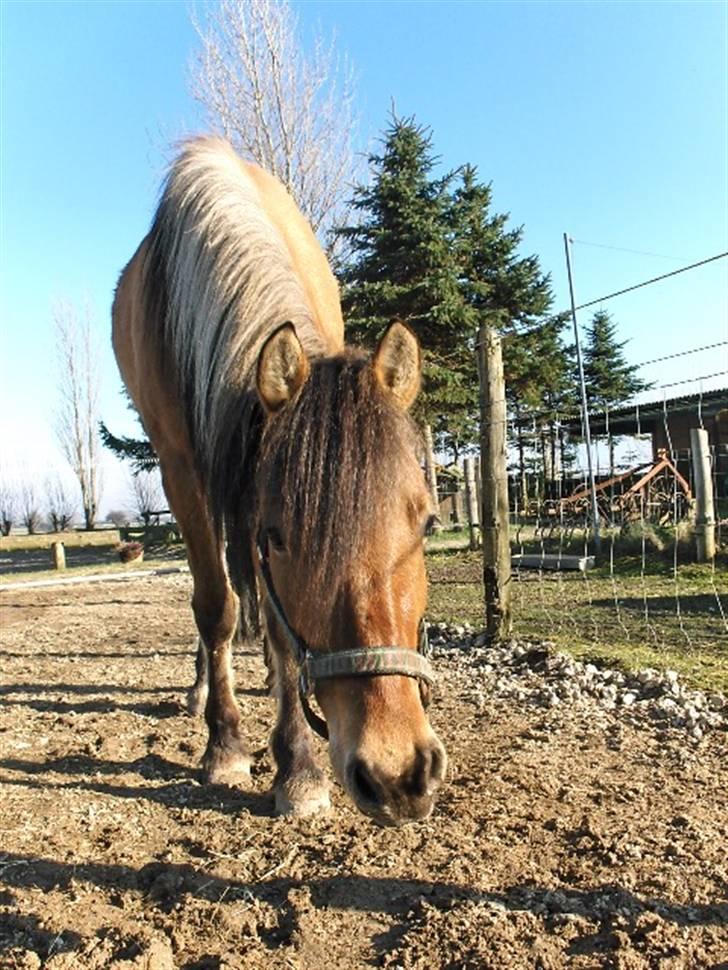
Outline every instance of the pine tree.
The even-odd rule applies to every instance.
[[[424,349],[424,385],[419,418],[433,424],[438,446],[456,457],[478,441],[478,390],[476,343],[480,324],[488,321],[505,333],[544,316],[553,301],[549,278],[541,273],[537,257],[519,257],[523,229],[508,229],[508,215],[491,213],[492,187],[478,182],[476,169],[469,165],[436,179],[431,132],[413,120],[393,117],[385,133],[382,152],[370,156],[372,183],[356,188],[352,206],[362,215],[360,224],[343,230],[353,257],[342,273],[342,297],[349,338],[371,345],[392,316],[401,316],[416,332]],[[505,355],[506,378],[518,384],[519,335],[508,339],[514,358]],[[549,339],[552,358],[561,347],[552,327],[540,342]],[[532,405],[542,409],[543,393]],[[547,385],[534,379],[533,387]]]
[[[150,442],[146,439],[137,439],[126,436],[115,436],[103,422],[99,422],[99,434],[103,445],[119,458],[131,462],[134,476],[142,472],[149,472],[158,466],[158,458]]]
[[[349,339],[371,346],[392,317],[401,317],[416,332],[425,352],[423,394],[420,399],[418,416],[426,423],[445,411],[458,410],[467,394],[449,359],[459,348],[459,338],[467,327],[468,310],[461,292],[457,261],[452,247],[449,220],[451,173],[437,179],[431,174],[436,162],[432,152],[431,132],[412,120],[393,117],[385,134],[383,151],[368,158],[373,174],[372,184],[356,186],[351,206],[362,216],[359,224],[339,230],[351,249],[352,257],[342,273],[342,299]]]
[[[623,352],[624,347],[628,341],[617,341],[616,325],[607,311],[601,310],[596,312],[586,331],[586,340],[583,353],[584,373],[589,401],[599,409],[603,410],[628,400],[636,394],[652,386],[637,376],[636,368],[628,363]]]
[[[586,340],[583,353],[584,375],[588,399],[592,408],[604,411],[628,400],[638,393],[652,386],[637,375],[636,368],[628,363],[622,350],[628,341],[618,341],[615,324],[607,311],[601,310],[596,312],[586,330]],[[615,438],[608,433],[609,463],[610,477],[615,474]]]
[[[99,434],[102,444],[120,459],[131,462],[133,476],[137,476],[142,472],[149,472],[158,467],[159,461],[151,443],[146,437],[140,438],[134,438],[127,436],[116,436],[108,428],[104,422],[99,421]],[[122,386],[121,393],[126,401],[127,407],[134,415],[141,428],[141,418],[126,388]]]
[[[569,366],[559,336],[565,321],[559,318],[532,330],[528,329],[549,312],[553,299],[549,276],[542,274],[537,256],[521,257],[519,252],[524,232],[523,227],[508,229],[509,214],[491,213],[492,185],[477,182],[477,168],[466,164],[461,171],[461,185],[454,194],[452,209],[454,243],[460,264],[461,286],[468,306],[474,312],[476,327],[484,322],[498,328],[505,337],[503,352],[505,378],[509,405],[518,418],[528,412],[539,413],[556,408],[557,399],[567,391]],[[469,354],[465,366],[467,376],[465,382],[477,396],[477,375],[473,360],[473,354]],[[522,434],[518,433],[520,476],[525,500],[525,454]]]

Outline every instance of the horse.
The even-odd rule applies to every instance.
[[[193,586],[192,607],[199,634],[195,683],[189,695],[189,712],[204,715],[209,730],[202,775],[211,784],[244,785],[249,782],[251,762],[234,693],[231,651],[233,640],[258,641],[262,630],[278,708],[269,746],[276,766],[273,788],[277,814],[306,815],[329,807],[329,783],[314,754],[313,730],[326,737],[333,773],[360,811],[381,824],[396,825],[427,818],[446,773],[447,756],[425,713],[433,674],[422,642],[426,593],[423,539],[433,512],[418,456],[418,436],[410,412],[421,383],[421,352],[416,336],[401,322],[393,320],[371,356],[345,345],[338,286],[314,233],[281,183],[255,164],[242,160],[224,139],[203,137],[185,142],[168,172],[151,228],[120,276],[112,309],[112,342],[122,378],[158,457],[166,496],[184,537]],[[312,710],[308,697],[314,696],[323,718]]]

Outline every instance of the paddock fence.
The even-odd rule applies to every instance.
[[[514,634],[580,646],[595,653],[619,643],[628,651],[701,649],[725,657],[728,653],[728,388],[703,392],[698,382],[685,382],[680,393],[667,397],[667,387],[652,393],[647,401],[590,413],[592,456],[598,523],[596,527],[581,417],[551,415],[548,419],[508,420],[508,488],[511,559],[511,608]],[[479,543],[481,501],[479,462],[475,455],[441,471],[438,477],[442,537],[433,540],[432,548],[460,545],[472,549],[471,568],[450,578],[453,606],[482,594]],[[699,501],[701,467],[708,467],[710,499],[709,522]],[[714,553],[701,563],[701,544],[709,531]]]

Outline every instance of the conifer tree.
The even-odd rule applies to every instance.
[[[651,385],[638,377],[635,367],[627,362],[623,349],[628,341],[617,341],[616,325],[607,311],[601,310],[596,312],[586,330],[586,339],[583,356],[584,362],[584,373],[588,397],[592,405],[602,410],[626,401],[641,391],[648,389]]]
[[[372,345],[392,317],[401,317],[415,331],[425,351],[425,387],[419,406],[419,417],[427,423],[444,410],[457,409],[465,393],[448,359],[459,347],[459,338],[467,324],[468,311],[460,285],[457,260],[451,244],[449,188],[454,178],[453,172],[437,179],[431,174],[436,161],[432,153],[431,133],[411,120],[393,117],[387,130],[381,154],[372,154],[369,159],[373,174],[372,183],[355,187],[352,208],[361,215],[359,224],[338,231],[347,240],[353,257],[342,273],[342,299],[349,340]]]
[[[411,119],[392,118],[384,136],[382,152],[370,156],[372,182],[355,190],[353,206],[361,214],[360,224],[343,230],[354,255],[342,275],[344,311],[350,339],[372,344],[391,316],[400,316],[416,331],[425,352],[424,382],[420,418],[433,423],[439,448],[450,452],[455,457],[478,441],[478,388],[476,344],[480,324],[487,322],[510,335],[505,355],[506,381],[513,384],[513,393],[523,399],[521,407],[544,410],[544,390],[551,380],[522,374],[533,337],[523,337],[514,331],[541,318],[553,302],[549,278],[541,273],[537,256],[520,257],[523,228],[508,229],[508,215],[491,213],[492,188],[478,181],[477,170],[470,165],[436,178],[431,132]],[[544,370],[547,359],[567,372],[558,335],[561,321],[541,334],[538,356],[527,367]]]
[[[627,362],[623,349],[627,342],[617,340],[616,325],[607,311],[601,310],[596,312],[586,330],[586,339],[583,355],[585,384],[590,405],[593,409],[604,411],[628,400],[639,392],[649,389],[650,384],[639,377],[634,366]],[[609,433],[608,438],[610,478],[615,474],[615,438]]]
[[[553,300],[549,277],[541,272],[538,258],[534,255],[523,257],[519,254],[524,232],[523,227],[508,228],[509,214],[492,213],[492,185],[478,182],[476,167],[466,164],[460,172],[461,184],[454,194],[452,208],[454,240],[460,267],[461,285],[468,307],[474,312],[476,327],[485,322],[499,329],[505,338],[503,353],[505,379],[510,408],[519,416],[528,412],[541,414],[555,406],[556,400],[568,388],[568,363],[559,337],[565,320],[558,318],[539,328],[534,325],[550,310]],[[474,356],[471,352],[464,361],[465,383],[473,390],[472,408],[476,407],[477,383]],[[525,459],[522,436],[518,436],[521,482],[525,484]]]

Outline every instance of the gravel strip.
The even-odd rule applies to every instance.
[[[685,687],[675,670],[660,671],[650,668],[631,673],[580,661],[558,651],[552,642],[515,639],[499,646],[488,646],[485,634],[476,632],[468,625],[429,624],[428,631],[434,659],[446,662],[449,670],[457,676],[462,673],[464,697],[483,707],[493,697],[512,700],[545,708],[569,707],[574,708],[594,707],[626,719],[634,724],[683,729],[693,741],[699,742],[707,731],[728,730],[728,700],[721,693],[710,693]]]

